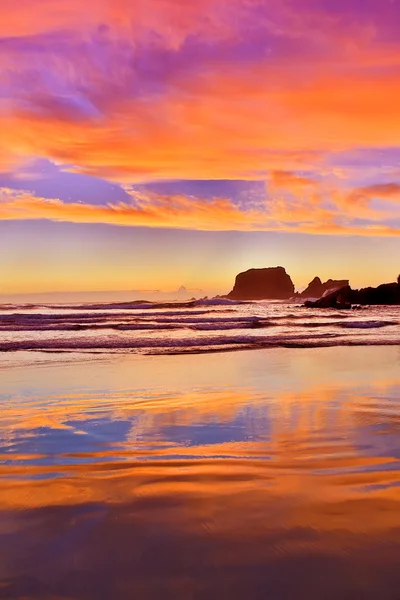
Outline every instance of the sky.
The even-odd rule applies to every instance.
[[[16,3],[0,0],[0,294],[108,290],[200,288],[210,293],[228,293],[238,272],[254,267],[285,266],[298,289],[315,277],[349,279],[355,288],[395,280],[400,270],[400,71],[400,0],[85,0],[20,0]]]

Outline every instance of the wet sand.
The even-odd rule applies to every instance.
[[[98,356],[18,353],[0,357],[0,598],[77,599],[183,598],[392,599],[399,598],[400,506],[400,347],[363,347],[357,348],[279,349],[210,355],[164,356]]]

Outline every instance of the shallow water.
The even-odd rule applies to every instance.
[[[394,599],[399,597],[400,505],[400,347],[383,347],[296,349],[272,349],[253,352],[176,356],[57,354],[18,352],[2,354],[0,376],[0,598],[70,599],[185,598],[367,598]]]

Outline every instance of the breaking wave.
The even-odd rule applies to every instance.
[[[278,347],[319,347],[335,345],[400,344],[400,307],[371,307],[363,311],[359,318],[346,311],[311,311],[283,303],[256,302],[250,303],[235,302],[225,299],[216,299],[179,303],[155,303],[143,301],[128,303],[66,305],[0,305],[0,351],[93,351],[154,353],[199,352]]]

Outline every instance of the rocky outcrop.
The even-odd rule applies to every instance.
[[[234,300],[253,300],[276,299],[287,299],[294,295],[294,285],[290,277],[283,267],[271,267],[273,268],[255,269],[251,269],[237,275],[233,289],[227,297]]]
[[[298,296],[304,298],[321,298],[324,294],[330,290],[334,290],[339,289],[345,287],[349,285],[349,280],[334,280],[330,279],[323,283],[319,277],[315,277],[309,284],[307,288]]]
[[[308,308],[326,308],[347,309],[351,308],[353,300],[352,301],[352,296],[354,292],[348,284],[347,286],[337,289],[330,293],[325,293],[325,295],[315,301],[306,301],[304,306]]]
[[[349,308],[353,305],[400,305],[400,282],[395,283],[383,284],[375,288],[371,287],[358,290],[352,290],[350,286],[346,286],[322,297],[316,301],[309,301],[305,303],[305,307],[320,308]]]
[[[353,302],[362,305],[396,305],[400,304],[400,283],[390,283],[388,284],[383,284],[375,288],[370,287],[354,291],[353,296]]]

